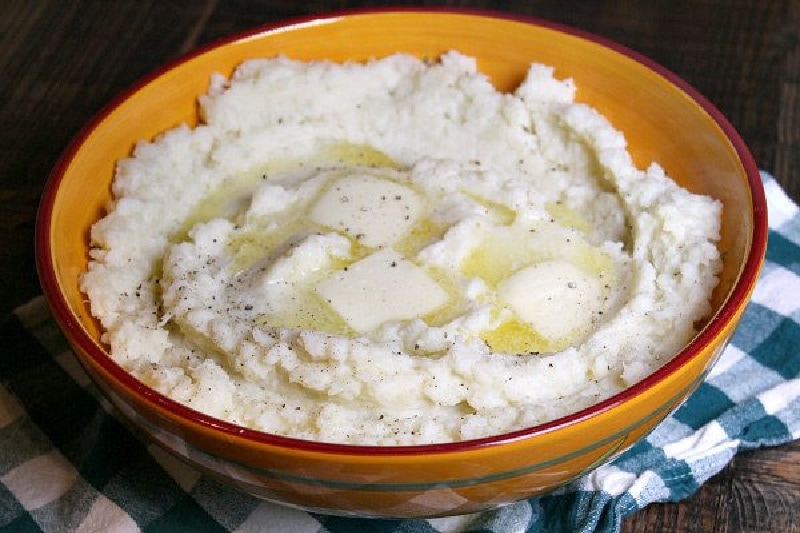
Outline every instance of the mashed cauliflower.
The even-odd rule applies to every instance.
[[[91,261],[81,281],[114,359],[140,380],[169,397],[212,416],[266,432],[328,442],[393,445],[457,441],[506,432],[554,419],[607,398],[652,373],[694,336],[694,323],[705,315],[721,262],[717,247],[721,204],[678,187],[656,164],[643,171],[634,167],[623,137],[596,110],[574,101],[574,83],[556,79],[551,68],[532,64],[526,79],[512,95],[497,92],[470,58],[453,52],[432,63],[401,54],[365,63],[299,62],[284,58],[249,60],[229,80],[216,75],[200,100],[202,123],[194,129],[183,126],[137,145],[132,156],[118,163],[110,212],[92,228]]]

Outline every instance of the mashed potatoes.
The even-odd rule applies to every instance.
[[[180,127],[136,146],[133,156],[118,163],[110,213],[93,227],[91,261],[81,283],[116,361],[143,382],[175,400],[222,419],[272,433],[331,442],[390,445],[455,441],[486,436],[534,425],[591,405],[633,384],[660,366],[695,334],[694,323],[705,315],[721,262],[717,248],[721,204],[679,188],[656,164],[644,171],[634,168],[622,135],[592,108],[575,102],[572,81],[555,79],[551,68],[535,64],[515,94],[498,93],[468,57],[451,52],[432,64],[401,54],[363,64],[304,63],[282,58],[245,61],[229,81],[216,76],[200,101],[203,123],[196,128]]]

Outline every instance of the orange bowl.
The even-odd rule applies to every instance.
[[[547,22],[493,14],[456,11],[404,10],[342,13],[267,27],[217,43],[172,63],[137,84],[100,113],[71,144],[52,173],[42,198],[37,225],[37,264],[43,288],[57,320],[86,370],[119,411],[134,425],[170,452],[208,473],[265,499],[326,513],[392,517],[413,517],[468,513],[516,501],[554,489],[606,462],[643,437],[698,386],[735,329],[755,284],[766,248],[766,205],[757,168],[740,137],[716,109],[682,80],[640,55],[593,36]],[[573,77],[578,88],[577,99],[595,107],[626,135],[634,161],[641,167],[655,160],[685,188],[720,199],[724,206],[720,247],[724,260],[720,283],[712,297],[713,313],[698,336],[658,371],[629,389],[585,410],[542,425],[489,438],[454,443],[396,447],[353,446],[311,442],[263,433],[209,417],[172,401],[133,378],[110,358],[97,321],[92,317],[77,281],[87,267],[90,226],[105,213],[115,162],[129,155],[135,142],[183,123],[198,123],[196,97],[206,90],[212,72],[228,74],[244,59],[284,54],[297,59],[367,60],[400,51],[433,58],[454,49],[477,58],[479,67],[500,90],[512,90],[522,79],[532,61],[554,66],[557,77]]]

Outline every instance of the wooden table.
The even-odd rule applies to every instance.
[[[121,90],[162,63],[226,34],[293,16],[380,5],[369,1],[319,1],[301,2],[222,0],[170,2],[155,0],[1,0],[0,5],[0,271],[0,302],[3,314],[39,293],[32,246],[36,209],[41,189],[60,152],[88,119]],[[716,105],[740,132],[761,168],[773,172],[795,201],[800,201],[800,2],[793,0],[672,1],[609,0],[601,3],[575,0],[423,2],[428,5],[494,9],[558,21],[610,38],[646,55],[683,77]],[[800,532],[800,442],[742,454],[686,502],[653,505],[628,520],[625,531]]]

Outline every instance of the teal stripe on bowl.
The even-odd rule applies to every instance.
[[[559,457],[518,468],[477,477],[426,482],[394,483],[351,482],[303,476],[272,469],[260,468],[230,459],[217,456],[196,448],[189,443],[185,443],[188,460],[201,465],[211,462],[229,464],[250,472],[276,480],[334,489],[373,492],[386,492],[423,491],[436,489],[457,488],[479,485],[516,477],[562,463],[590,452],[622,438],[652,420],[668,413],[675,402],[697,386],[705,376],[704,372],[653,412],[609,436],[594,443]],[[143,419],[139,421],[146,425],[152,436],[162,431]],[[243,478],[241,482],[252,484]]]

